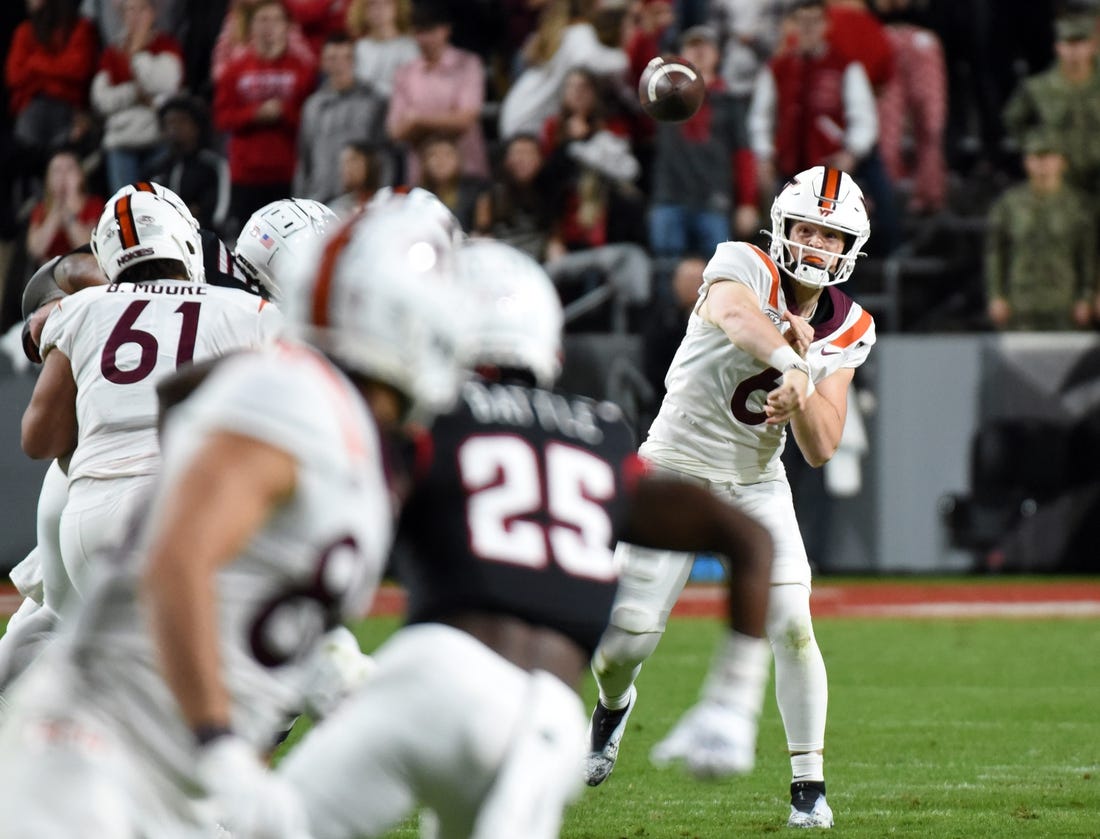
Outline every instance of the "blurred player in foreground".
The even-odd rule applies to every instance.
[[[464,385],[458,406],[419,440],[412,494],[403,509],[399,532],[408,549],[399,555],[398,573],[409,595],[408,623],[375,653],[377,669],[366,686],[291,751],[277,771],[302,792],[315,839],[381,836],[420,803],[435,813],[440,838],[545,839],[558,836],[564,806],[583,789],[577,772],[583,760],[585,715],[577,690],[607,620],[617,584],[611,548],[617,535],[659,547],[721,551],[730,556],[732,633],[708,680],[703,700],[682,723],[667,749],[702,774],[717,772],[753,753],[768,664],[764,631],[771,545],[765,529],[701,488],[644,474],[629,430],[616,406],[549,390],[560,372],[562,309],[552,282],[537,262],[503,243],[476,239],[459,250],[459,276],[478,313],[470,362],[483,376]]]
[[[698,301],[666,378],[667,394],[639,452],[656,467],[703,485],[735,503],[766,525],[776,545],[767,631],[775,661],[777,702],[786,731],[792,769],[790,827],[830,828],[834,818],[825,797],[823,758],[827,697],[827,674],[813,631],[810,609],[811,572],[795,514],[791,492],[780,458],[788,425],[809,465],[822,466],[837,449],[845,421],[849,384],[876,340],[872,316],[835,287],[848,279],[871,230],[862,193],[847,173],[816,166],[797,175],[773,201],[771,255],[745,242],[720,243],[704,272]],[[653,553],[624,542],[616,552],[625,569],[609,627],[592,662],[601,695],[593,713],[586,781],[597,786],[611,773],[637,692],[634,683],[643,662],[657,647],[672,608],[690,573],[691,555]]]
[[[267,772],[260,759],[290,712],[300,707],[314,649],[326,629],[366,608],[389,552],[394,513],[382,436],[412,410],[427,417],[454,394],[457,370],[449,352],[461,307],[452,287],[452,242],[438,225],[395,207],[382,214],[356,218],[327,241],[314,273],[297,288],[288,319],[305,343],[290,340],[224,360],[187,400],[170,411],[163,429],[163,465],[151,504],[136,516],[123,548],[96,578],[82,607],[17,685],[0,732],[0,836],[210,836],[219,823],[236,839],[307,836],[293,790]]]

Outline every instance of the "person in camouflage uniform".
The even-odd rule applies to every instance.
[[[1092,304],[1098,291],[1096,271],[1097,241],[1095,216],[1084,196],[1065,182],[1066,159],[1052,132],[1034,129],[1024,140],[1024,164],[1028,180],[1006,190],[991,207],[987,220],[984,267],[989,317],[995,328],[1023,330],[1068,330],[1091,325]]]
[[[1034,128],[1043,128],[1052,132],[1066,158],[1066,182],[1091,198],[1094,211],[1100,211],[1100,122],[1100,68],[1097,63],[1096,21],[1092,15],[1077,14],[1055,20],[1055,52],[1058,59],[1051,68],[1021,81],[1003,109],[1003,120],[1006,132],[1022,149],[1025,136]]]

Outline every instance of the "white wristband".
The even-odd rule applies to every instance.
[[[773,368],[777,370],[781,373],[791,366],[799,367],[805,364],[805,362],[792,347],[785,345],[776,349],[769,355],[767,363]]]
[[[769,355],[768,364],[782,374],[792,368],[801,370],[807,374],[807,381],[806,398],[812,396],[815,390],[810,367],[807,361],[799,356],[791,346],[784,346],[775,350]]]

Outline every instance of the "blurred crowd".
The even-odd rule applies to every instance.
[[[21,288],[38,265],[85,242],[106,196],[133,180],[156,180],[181,194],[201,224],[231,244],[250,213],[278,197],[309,197],[349,214],[384,186],[421,186],[440,196],[472,236],[492,236],[521,248],[545,265],[560,292],[571,331],[644,332],[649,346],[674,348],[707,258],[727,238],[759,242],[776,188],[795,172],[824,163],[852,172],[871,204],[872,236],[850,291],[873,293],[885,264],[903,278],[901,316],[880,329],[1095,329],[1100,322],[1096,255],[1100,181],[1100,87],[1095,10],[1082,0],[503,0],[60,0],[13,0],[0,11],[0,43],[6,44],[0,189],[0,332],[18,320]],[[700,111],[683,123],[656,123],[640,110],[635,90],[650,58],[677,53],[697,67],[709,91]],[[923,276],[904,274],[924,256],[935,258]]]

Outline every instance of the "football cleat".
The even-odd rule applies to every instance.
[[[827,829],[832,827],[834,822],[833,814],[826,800],[824,782],[796,782],[791,784],[791,811],[787,826],[794,828],[818,828]]]
[[[598,700],[592,715],[588,733],[590,745],[590,750],[585,759],[585,781],[590,786],[596,786],[602,783],[611,773],[616,762],[620,743],[626,728],[627,721],[636,703],[637,693],[635,686],[631,686],[629,700],[625,708],[613,711],[606,708]]]

